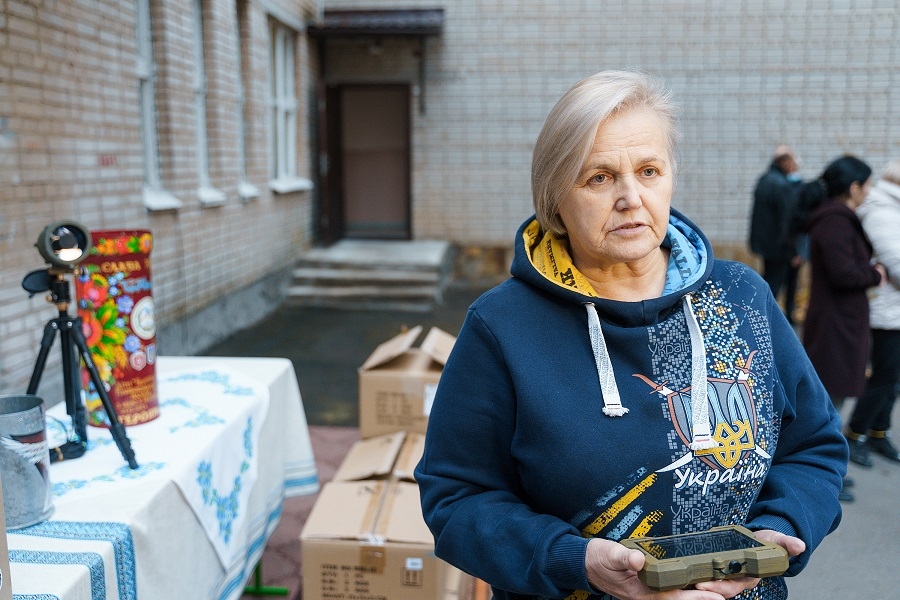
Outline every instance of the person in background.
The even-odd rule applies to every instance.
[[[872,338],[871,371],[863,395],[859,397],[850,417],[845,433],[850,440],[851,452],[850,460],[865,467],[873,466],[868,452],[872,450],[894,462],[900,462],[900,451],[890,440],[891,416],[896,394],[895,387],[900,379],[900,160],[892,160],[884,168],[879,179],[872,188],[866,201],[856,211],[874,251],[874,259],[885,267],[889,277],[887,284],[873,290],[869,297],[870,325]]]
[[[782,545],[790,556],[789,576],[805,567],[813,550],[840,521],[839,493],[848,453],[839,418],[795,334],[762,278],[745,264],[714,259],[711,244],[695,224],[670,206],[675,182],[676,109],[669,93],[657,79],[636,72],[602,71],[575,84],[552,109],[537,140],[532,161],[533,215],[517,231],[510,279],[484,294],[471,306],[440,380],[430,417],[423,456],[416,470],[424,518],[435,537],[435,555],[490,584],[496,600],[532,600],[540,598],[721,600],[730,597],[778,599],[787,596],[783,577],[703,582],[679,592],[653,592],[637,578],[645,556],[616,542],[624,538],[697,532],[721,525],[744,524],[760,538]]]
[[[769,285],[776,299],[785,287],[785,315],[792,324],[798,274],[802,261],[796,246],[796,241],[788,231],[796,195],[802,181],[797,174],[799,166],[794,151],[788,145],[778,145],[768,170],[759,178],[755,187],[749,239],[751,250],[763,259],[763,278]]]
[[[866,386],[866,365],[869,353],[869,307],[867,290],[886,281],[886,269],[880,264],[871,264],[872,248],[854,211],[863,204],[870,186],[871,167],[857,157],[845,156],[831,162],[817,180],[804,184],[799,193],[798,202],[801,212],[808,215],[803,226],[808,236],[811,279],[809,301],[802,334],[803,346],[838,411],[847,397],[861,397]],[[862,441],[851,442],[851,455],[858,455]],[[845,491],[842,500],[852,500],[852,495]]]

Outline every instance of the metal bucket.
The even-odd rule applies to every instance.
[[[21,395],[0,395],[0,476],[2,480],[3,503],[7,530],[24,528],[45,520],[53,514],[52,493],[49,477],[49,456],[43,400],[37,396],[25,394]]]

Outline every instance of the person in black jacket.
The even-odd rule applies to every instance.
[[[763,259],[763,278],[769,285],[776,299],[782,287],[786,287],[784,309],[789,322],[793,323],[793,313],[797,276],[802,260],[798,253],[795,241],[789,229],[796,193],[801,182],[797,174],[798,162],[794,153],[788,145],[779,145],[775,150],[774,156],[768,170],[758,180],[755,189],[749,241],[751,250]]]

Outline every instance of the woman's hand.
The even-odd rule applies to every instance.
[[[637,573],[644,565],[644,555],[640,551],[631,549],[612,541],[595,538],[588,543],[585,563],[588,580],[595,589],[601,590],[623,600],[721,600],[734,597],[743,591],[754,587],[759,583],[760,579],[750,577],[716,581],[702,582],[695,585],[694,589],[657,592],[650,589],[637,578]],[[798,538],[771,530],[760,530],[753,533],[757,539],[777,544],[785,548],[790,556],[795,556],[803,552],[806,547],[804,542]]]
[[[643,567],[644,557],[642,552],[627,548],[619,543],[594,537],[588,544],[585,561],[588,580],[594,588],[610,594],[622,600],[722,600],[727,597],[718,592],[697,589],[689,590],[675,590],[659,592],[650,589],[637,578],[637,571]],[[731,595],[735,595],[746,588],[742,587]]]
[[[781,546],[787,550],[789,556],[796,556],[802,553],[806,548],[805,542],[799,538],[791,536],[773,530],[764,529],[753,532],[757,540],[776,544]]]
[[[880,263],[875,263],[874,267],[878,272],[880,276],[880,281],[878,285],[881,286],[885,285],[888,281],[888,274],[885,266]]]
[[[748,577],[728,580],[703,582],[696,584],[695,588],[719,593],[725,598],[731,598],[744,590],[753,588],[760,582],[759,578]],[[787,551],[789,556],[795,556],[800,554],[806,549],[806,545],[801,539],[771,530],[759,530],[754,532],[754,536],[761,541],[774,543],[783,547]]]

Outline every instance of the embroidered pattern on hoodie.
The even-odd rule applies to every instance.
[[[761,366],[767,374],[771,364],[771,351],[760,351],[756,340],[748,340],[741,336],[751,332],[742,326],[741,317],[748,318],[746,309],[737,310],[727,301],[725,291],[717,284],[710,281],[704,285],[703,293],[696,296],[695,313],[707,347],[714,350],[707,353],[707,389],[711,431],[719,447],[710,450],[691,452],[687,445],[690,441],[690,411],[689,352],[654,352],[652,376],[634,374],[658,394],[664,416],[672,422],[673,430],[669,437],[672,462],[656,471],[671,486],[673,506],[672,531],[677,533],[705,529],[720,523],[743,523],[771,461],[771,429],[759,427],[771,419],[771,400],[754,397],[754,371]],[[672,348],[687,338],[684,315],[674,313],[671,318],[647,330],[651,348]]]
[[[651,472],[642,468],[598,499],[592,511],[585,511],[571,520],[586,537],[602,536],[612,540],[653,535],[653,525],[671,517],[671,532],[678,533],[701,530],[724,523],[743,523],[771,462],[773,432],[781,425],[773,419],[770,393],[765,385],[756,386],[757,379],[766,380],[773,364],[767,318],[745,306],[733,307],[720,283],[708,281],[695,301],[694,310],[707,347],[716,349],[707,354],[707,388],[711,430],[719,446],[710,450],[692,452],[689,447],[691,410],[690,399],[691,350],[684,313],[676,311],[664,322],[648,328],[648,344],[652,354],[652,374],[633,374],[646,383],[649,391],[657,393],[661,414],[674,425],[667,441],[672,452],[671,463]],[[780,578],[772,578],[736,597],[743,600],[780,600],[787,597],[786,587]],[[671,487],[672,492],[671,515],[666,515],[657,507],[644,507],[638,500],[653,484]],[[612,597],[575,591],[566,600],[579,600]]]

